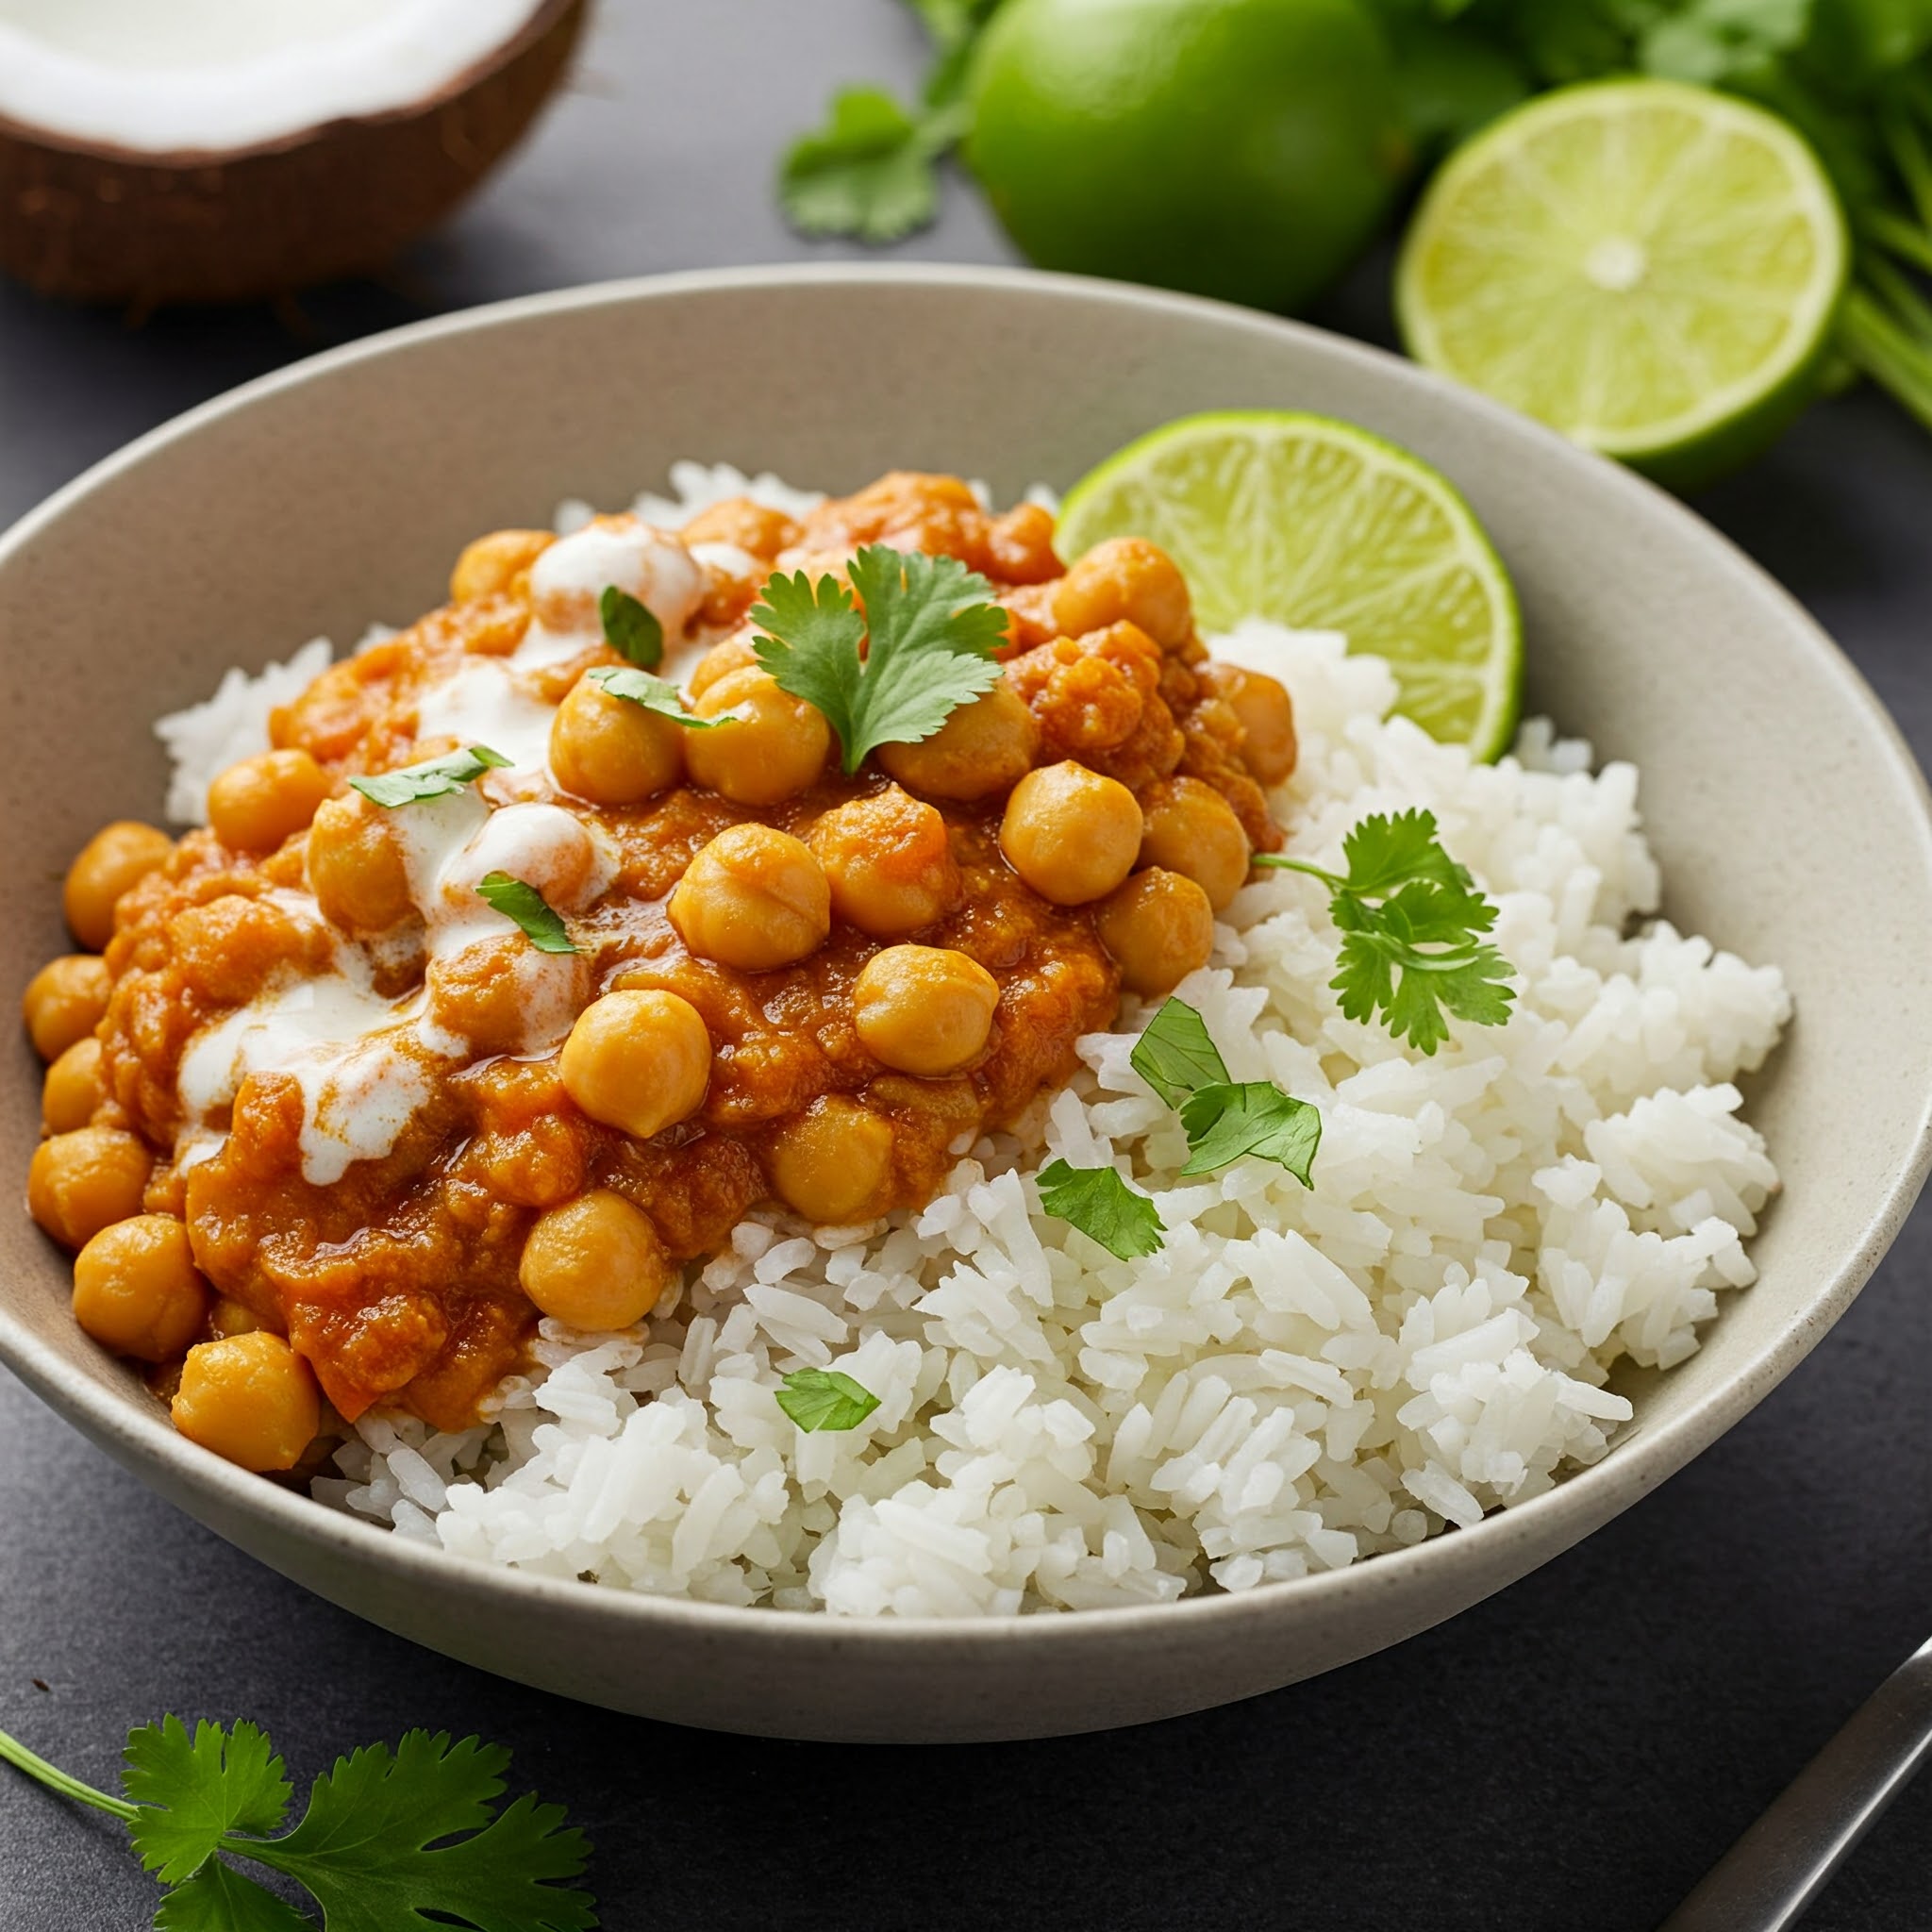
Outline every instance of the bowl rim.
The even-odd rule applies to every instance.
[[[1307,1606],[1402,1591],[1421,1570],[1461,1603],[1477,1601],[1535,1565],[1512,1565],[1511,1546],[1560,1552],[1686,1465],[1764,1398],[1824,1337],[1872,1274],[1932,1170],[1932,1087],[1927,1088],[1910,1151],[1854,1245],[1793,1316],[1723,1385],[1662,1425],[1643,1427],[1536,1497],[1403,1549],[1271,1586],[1094,1611],[1006,1617],[859,1618],[632,1591],[487,1563],[415,1541],[227,1463],[179,1437],[157,1407],[127,1400],[67,1362],[25,1322],[0,1307],[0,1358],[58,1411],[84,1418],[95,1439],[129,1466],[158,1463],[224,1517],[256,1518],[268,1529],[408,1585],[470,1589],[504,1604],[621,1623],[680,1625],[694,1639],[754,1635],[803,1658],[858,1641],[910,1649],[1021,1644],[1052,1648],[1192,1627],[1194,1639]],[[1221,302],[1101,279],[1016,268],[925,263],[832,262],[705,269],[611,280],[481,305],[368,336],[272,371],[180,413],[92,465],[0,534],[0,570],[93,492],[209,426],[281,391],[328,380],[341,369],[431,343],[575,311],[726,293],[889,284],[1107,303],[1298,341],[1320,355],[1357,364],[1374,380],[1417,390],[1487,421],[1493,434],[1541,446],[1546,458],[1593,473],[1593,481],[1675,523],[1783,615],[1874,733],[1918,811],[1896,834],[1932,876],[1932,791],[1900,728],[1859,672],[1798,600],[1725,536],[1659,487],[1506,407],[1379,348],[1313,326]]]

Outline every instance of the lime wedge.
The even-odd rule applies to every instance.
[[[1300,412],[1240,411],[1187,417],[1152,432],[1103,462],[1069,491],[1060,511],[1057,544],[1070,559],[1105,538],[1137,534],[1166,548],[1189,580],[1200,627],[1223,632],[1251,615],[1296,628],[1343,631],[1352,651],[1386,657],[1401,684],[1400,708],[1441,741],[1465,743],[1482,759],[1499,756],[1512,740],[1520,701],[1521,629],[1514,587],[1463,497],[1439,472],[1400,448],[1345,422]]]
[[[1397,308],[1405,341],[1416,359],[1545,422],[1580,442],[1685,488],[1757,453],[1811,397],[1847,275],[1848,240],[1835,192],[1810,148],[1787,123],[1746,102],[1672,81],[1625,79],[1562,90],[1503,116],[1454,155],[1431,183],[1409,228],[1397,272]]]

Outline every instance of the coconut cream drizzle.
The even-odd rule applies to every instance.
[[[566,661],[602,641],[600,604],[605,589],[613,586],[639,599],[658,620],[668,642],[680,637],[700,605],[706,586],[706,568],[675,536],[628,515],[600,519],[554,543],[539,557],[529,572],[534,621],[511,660],[524,669],[539,669]]]

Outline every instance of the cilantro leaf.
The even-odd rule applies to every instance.
[[[1281,1164],[1306,1187],[1311,1186],[1311,1169],[1322,1137],[1322,1114],[1312,1104],[1288,1095],[1269,1082],[1209,1085],[1188,1096],[1179,1107],[1180,1119],[1190,1141],[1191,1157],[1180,1172],[1183,1178],[1212,1173],[1250,1155]]]
[[[1007,615],[991,600],[991,585],[957,560],[873,545],[860,550],[849,566],[851,591],[832,577],[774,575],[750,616],[761,633],[756,647],[758,661],[786,691],[818,708],[841,741],[844,773],[855,774],[868,753],[883,742],[917,742],[938,730],[956,708],[982,694],[998,681],[1002,670],[994,654],[1006,638]]]
[[[603,591],[599,603],[600,621],[607,642],[632,664],[646,672],[655,670],[662,660],[664,644],[662,625],[654,612],[637,597],[611,584]]]
[[[912,118],[891,96],[874,86],[845,88],[834,96],[826,125],[795,141],[779,167],[779,197],[791,225],[807,235],[850,235],[875,244],[895,241],[931,222],[938,208],[938,187],[933,162],[954,138],[951,115],[937,124]]]
[[[144,1868],[171,1886],[185,1881],[212,1857],[225,1834],[237,1831],[263,1835],[280,1828],[291,1793],[283,1764],[261,1729],[244,1721],[226,1730],[220,1724],[200,1721],[192,1733],[178,1717],[172,1715],[130,1732],[125,1753],[124,1793],[138,1809],[127,1828]]]
[[[159,1901],[153,1923],[156,1932],[316,1932],[315,1923],[252,1879],[219,1859],[212,1859]]]
[[[1379,1015],[1391,1037],[1430,1057],[1450,1036],[1445,1015],[1486,1025],[1507,1024],[1515,991],[1506,984],[1513,969],[1495,946],[1480,938],[1494,927],[1498,910],[1441,844],[1433,813],[1415,810],[1365,817],[1344,838],[1347,877],[1278,855],[1257,855],[1255,863],[1308,874],[1330,889],[1330,916],[1342,936],[1334,988],[1344,1018],[1367,1024]]]
[[[590,681],[616,698],[633,703],[685,728],[709,731],[735,721],[728,714],[715,719],[702,719],[684,709],[677,687],[642,670],[627,667],[607,666],[591,669],[587,675]]]
[[[1201,1088],[1226,1083],[1231,1076],[1198,1011],[1179,998],[1169,997],[1149,1023],[1130,1054],[1130,1064],[1164,1103],[1176,1108],[1188,1094]]]
[[[550,907],[536,888],[502,871],[494,871],[486,875],[475,888],[477,894],[496,910],[513,921],[537,949],[547,954],[567,955],[578,952],[561,917]]]
[[[878,1407],[880,1399],[851,1377],[839,1371],[808,1368],[788,1374],[775,1396],[779,1407],[803,1432],[844,1432],[859,1424]]]
[[[563,1810],[523,1795],[499,1813],[490,1807],[502,1793],[508,1752],[470,1738],[452,1744],[448,1734],[406,1733],[393,1751],[380,1743],[356,1751],[315,1780],[303,1820],[284,1837],[234,1848],[302,1883],[323,1907],[327,1932],[402,1932],[453,1923],[481,1932],[586,1932],[596,1924],[588,1894],[553,1884],[580,1874],[591,1848],[580,1831],[565,1826]]]
[[[1153,1201],[1128,1185],[1114,1168],[1075,1169],[1061,1158],[1041,1170],[1036,1177],[1041,1204],[1047,1213],[1070,1224],[1121,1259],[1132,1259],[1157,1253],[1164,1246],[1164,1224]]]
[[[390,808],[411,803],[455,793],[491,769],[509,768],[511,760],[486,746],[479,744],[383,774],[350,778],[351,787],[374,804]]]

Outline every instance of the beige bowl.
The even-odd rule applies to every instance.
[[[1310,407],[1361,422],[1440,463],[1469,493],[1519,581],[1528,627],[1532,706],[1643,769],[1643,797],[1675,919],[1789,974],[1800,1017],[1753,1099],[1789,1185],[1754,1248],[1762,1279],[1727,1302],[1699,1355],[1666,1376],[1635,1377],[1636,1422],[1608,1458],[1525,1506],[1409,1550],[1301,1582],[1167,1607],[1002,1622],[863,1623],[632,1596],[460,1563],[242,1474],[180,1439],[131,1374],[83,1339],[67,1314],[68,1264],[20,1214],[0,1221],[0,1357],[84,1433],[204,1524],[308,1588],[405,1636],[497,1673],[606,1706],[692,1724],[801,1738],[913,1740],[1009,1738],[1096,1729],[1180,1713],[1279,1687],[1400,1641],[1464,1608],[1576,1542],[1686,1463],[1764,1396],[1841,1314],[1890,1242],[1926,1174],[1932,1065],[1932,831],[1924,785],[1892,725],[1849,664],[1776,586],[1674,500],[1531,425],[1380,353],[1228,308],[1082,281],[976,270],[831,270],[675,276],[509,304],[408,330],[301,365],[195,411],[92,472],[0,541],[1,783],[12,879],[0,976],[17,989],[62,942],[55,885],[72,852],[105,818],[156,814],[163,779],[148,720],[208,691],[231,659],[256,664],[318,632],[352,640],[372,616],[404,621],[435,602],[458,545],[491,525],[541,524],[565,493],[619,506],[688,453],[847,490],[895,465],[984,476],[1006,498],[1038,477],[1064,485],[1133,435],[1183,412],[1222,406]],[[35,1062],[16,1041],[0,1124],[0,1173],[22,1176],[36,1137]]]

